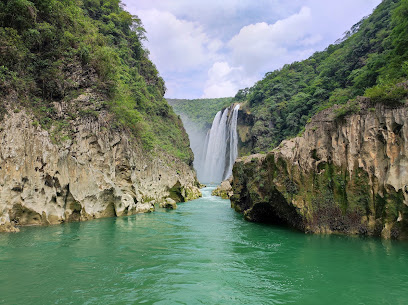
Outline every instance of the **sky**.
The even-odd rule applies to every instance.
[[[122,0],[126,10],[140,18],[147,32],[147,40],[143,43],[150,52],[149,56],[166,82],[167,91],[165,97],[170,98],[209,98],[234,96],[238,90],[252,86],[268,72],[278,69],[284,65],[307,58],[317,51],[321,51],[344,35],[352,26],[371,13],[381,0],[215,0]]]

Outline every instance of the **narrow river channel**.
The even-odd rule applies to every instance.
[[[24,227],[19,234],[0,234],[0,304],[332,304],[408,304],[408,243],[356,237],[307,235],[284,228],[246,222],[241,215],[230,208],[230,202],[210,195],[213,187],[203,189],[203,198],[179,205],[177,210],[167,211],[160,209],[153,213],[44,227]]]

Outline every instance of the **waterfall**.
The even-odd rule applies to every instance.
[[[214,118],[212,126],[209,135],[205,159],[203,163],[204,170],[203,171],[203,181],[210,182],[217,182],[222,181],[222,177],[225,166],[225,155],[227,147],[226,137],[227,135],[227,129],[228,109],[225,109],[223,112],[219,111]]]
[[[229,142],[229,154],[228,152],[229,159],[224,173],[224,177],[223,180],[227,179],[232,173],[232,171],[233,165],[238,155],[238,142],[237,125],[238,113],[240,106],[239,104],[234,107],[233,114],[232,114],[229,126],[229,137],[227,141]]]
[[[229,107],[223,111],[219,111],[214,118],[211,128],[207,135],[201,161],[197,167],[198,177],[200,181],[207,182],[215,182],[217,183],[228,178],[232,173],[232,168],[238,153],[238,147],[237,122],[240,105],[237,105],[230,111]]]

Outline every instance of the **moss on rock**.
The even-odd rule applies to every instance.
[[[408,142],[408,125],[406,121],[408,106],[393,107],[377,106],[374,111],[370,110],[369,100],[362,100],[360,113],[349,116],[341,122],[337,120],[331,108],[315,116],[307,127],[303,136],[282,143],[280,147],[269,153],[249,156],[238,159],[233,168],[233,195],[231,199],[232,206],[249,220],[262,222],[283,223],[307,232],[316,233],[335,233],[380,236],[384,238],[408,239],[408,221],[407,188],[405,153]]]

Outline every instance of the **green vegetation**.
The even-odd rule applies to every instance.
[[[391,83],[384,84],[380,84],[366,90],[365,95],[375,102],[379,103],[383,103],[392,105],[395,104],[397,105],[405,102],[408,96],[408,89],[406,83],[395,84]]]
[[[204,130],[211,128],[212,122],[217,112],[229,106],[234,102],[234,98],[230,97],[225,98],[203,99],[186,100],[188,99],[167,99],[170,105],[172,105],[176,113],[183,114],[187,116],[199,129]]]
[[[256,83],[253,87],[240,90],[235,97],[236,100],[247,100],[249,109],[256,119],[251,132],[256,141],[253,145],[253,152],[268,150],[277,146],[283,139],[295,136],[299,133],[311,117],[318,112],[335,104],[344,104],[360,95],[366,95],[376,102],[392,104],[404,102],[408,95],[407,85],[402,84],[408,79],[408,0],[384,0],[371,15],[354,26],[339,43],[331,45],[323,52],[318,52],[306,60],[288,65],[279,70],[267,73],[264,79]],[[359,110],[354,102],[339,108],[335,115],[339,118]]]
[[[188,140],[180,121],[163,97],[166,89],[163,80],[148,57],[148,52],[142,45],[145,32],[139,19],[123,10],[120,0],[2,0],[0,4],[0,93],[3,98],[0,99],[0,119],[4,114],[7,104],[20,102],[21,106],[12,104],[11,109],[23,107],[30,109],[42,128],[59,130],[67,123],[62,121],[87,116],[97,118],[100,112],[105,110],[114,114],[111,126],[129,131],[148,150],[155,148],[163,149],[189,163],[193,160]],[[55,103],[70,102],[81,94],[90,94],[95,98],[88,103],[76,103],[68,117],[57,117]],[[18,95],[17,99],[9,98]]]
[[[334,117],[337,119],[341,119],[348,115],[357,113],[361,110],[360,107],[359,103],[355,101],[350,101],[349,103],[340,105],[340,107],[334,110]]]
[[[407,222],[400,219],[401,215],[407,215],[408,209],[404,203],[403,190],[396,191],[392,188],[380,186],[378,193],[370,186],[372,177],[361,168],[357,168],[351,173],[344,167],[337,166],[330,162],[321,162],[316,171],[305,171],[296,164],[273,153],[269,153],[262,159],[252,158],[250,163],[243,159],[235,164],[234,171],[232,205],[236,210],[243,213],[248,220],[261,222],[286,223],[294,227],[308,232],[323,233],[334,232],[348,234],[370,235],[379,236],[388,233],[390,238],[396,238],[406,239],[407,233]],[[385,225],[389,226],[390,232],[384,231]],[[312,152],[312,157],[318,159],[316,152]]]

